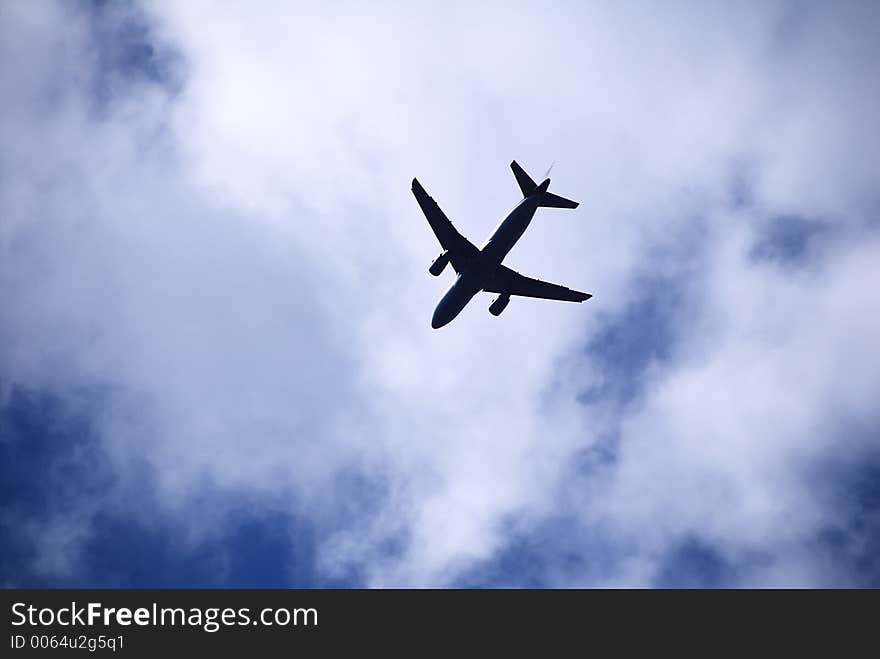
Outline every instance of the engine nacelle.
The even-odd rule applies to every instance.
[[[444,251],[432,262],[429,268],[429,272],[434,276],[439,276],[443,271],[451,259],[448,251]]]
[[[490,313],[496,317],[500,315],[506,307],[510,301],[510,294],[502,294],[495,298],[489,308]]]

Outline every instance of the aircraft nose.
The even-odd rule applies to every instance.
[[[438,329],[449,323],[452,319],[452,315],[448,313],[447,307],[442,300],[436,307],[431,320],[431,327],[434,329]]]
[[[444,314],[440,313],[440,309],[436,309],[432,317],[431,324],[432,329],[438,329],[448,323],[448,319],[444,318]]]

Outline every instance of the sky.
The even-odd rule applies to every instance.
[[[0,585],[17,587],[880,587],[880,150],[879,5],[870,2],[456,3],[15,2],[0,2],[0,414]],[[488,314],[491,294],[480,293],[450,326],[431,330],[432,309],[455,275],[426,272],[440,249],[409,189],[416,175],[462,233],[479,245],[521,196],[508,166],[514,158],[537,179],[554,161],[552,191],[581,202],[578,210],[541,209],[505,265],[595,295],[582,305],[514,298],[500,318]]]

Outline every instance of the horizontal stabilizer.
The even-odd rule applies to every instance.
[[[579,203],[560,196],[549,192],[545,192],[541,199],[539,206],[544,207],[560,208],[573,209],[578,207]]]
[[[511,162],[511,168],[524,197],[527,197],[533,193],[536,189],[537,185],[515,160]]]

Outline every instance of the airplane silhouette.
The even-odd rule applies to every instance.
[[[522,200],[498,226],[483,246],[479,249],[459,233],[434,200],[425,190],[415,177],[412,182],[412,191],[444,251],[430,264],[429,273],[438,277],[450,262],[457,275],[456,280],[437,304],[431,322],[432,328],[439,328],[451,322],[478,292],[485,291],[499,294],[488,308],[492,315],[499,316],[508,304],[512,295],[583,303],[592,295],[524,276],[503,265],[502,261],[527,229],[538,207],[576,208],[578,203],[549,192],[549,177],[538,186],[514,159],[510,165],[524,196]]]

